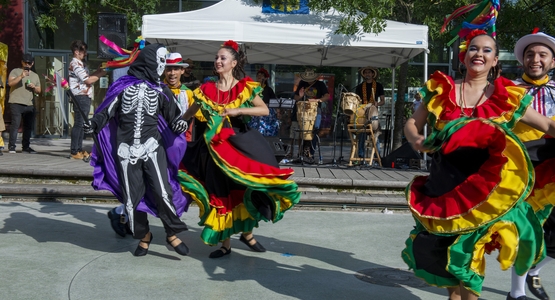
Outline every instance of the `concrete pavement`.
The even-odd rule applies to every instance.
[[[408,271],[400,256],[404,243],[413,224],[411,214],[400,212],[389,214],[359,210],[291,210],[277,224],[263,223],[255,232],[256,237],[269,251],[265,253],[256,253],[251,251],[234,236],[232,240],[232,254],[219,259],[209,259],[208,254],[216,249],[203,244],[199,237],[198,210],[194,206],[182,218],[189,226],[190,230],[179,235],[191,249],[190,256],[181,256],[167,249],[164,240],[164,231],[158,219],[150,218],[154,238],[147,257],[134,257],[132,253],[137,245],[136,239],[116,237],[109,224],[106,214],[112,205],[50,202],[12,202],[0,201],[0,254],[2,265],[0,272],[0,299],[83,299],[305,299],[413,299],[446,300],[445,290],[427,286]],[[488,257],[487,272],[482,299],[503,300],[510,287],[510,271],[501,272],[494,255]],[[555,266],[548,265],[542,272],[542,281],[549,294],[555,295]]]

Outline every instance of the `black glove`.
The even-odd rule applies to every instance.
[[[93,125],[95,124],[89,121],[85,121],[83,125],[84,133],[87,134],[92,134],[94,131],[96,126]]]
[[[184,133],[188,129],[188,125],[186,121],[182,119],[180,119],[172,123],[171,127],[172,131],[173,131],[178,134]]]

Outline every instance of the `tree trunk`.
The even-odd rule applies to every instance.
[[[407,89],[407,84],[408,68],[409,66],[408,61],[400,65],[397,90],[397,101],[395,101],[395,116],[394,120],[393,143],[392,143],[394,151],[401,146],[402,142],[405,113],[404,107],[405,105],[405,96]]]

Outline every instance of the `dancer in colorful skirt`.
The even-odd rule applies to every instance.
[[[429,284],[447,288],[450,299],[477,299],[480,294],[485,274],[485,254],[499,249],[498,261],[503,270],[513,267],[517,274],[521,275],[544,256],[541,223],[530,204],[524,201],[529,194],[534,183],[533,167],[523,144],[511,131],[518,120],[534,128],[551,135],[555,134],[555,122],[528,108],[531,98],[525,89],[502,77],[497,77],[495,67],[498,62],[498,47],[496,41],[483,30],[462,29],[461,34],[465,39],[461,46],[460,61],[467,68],[462,80],[455,80],[440,72],[434,73],[421,91],[423,103],[406,123],[405,134],[408,140],[416,150],[434,153],[429,176],[416,176],[405,190],[409,207],[416,221],[416,225],[406,242],[402,257],[409,267]],[[475,7],[478,12],[491,11],[490,20],[497,16],[498,3],[485,1]],[[473,17],[486,24],[481,27],[493,33],[492,23],[482,16],[478,17],[473,13]],[[433,131],[427,140],[421,133],[427,120]]]
[[[543,224],[545,246],[547,256],[526,274],[519,276],[513,271],[511,281],[511,290],[507,300],[519,300],[526,299],[525,285],[527,285],[532,294],[541,300],[548,300],[549,298],[542,285],[539,275],[540,269],[555,258],[555,213],[552,208],[555,201],[555,139],[540,132],[522,123],[518,123],[513,132],[524,142],[534,166],[536,179],[532,192],[526,201],[530,204]],[[539,113],[551,119],[555,119],[555,81],[549,79],[547,73],[555,67],[555,38],[540,32],[536,32],[527,35],[518,40],[515,46],[514,53],[518,61],[523,65],[524,75],[514,83],[527,89],[529,95],[533,97],[531,106]]]
[[[184,170],[179,172],[180,181],[185,192],[190,194],[200,207],[200,225],[204,227],[200,237],[206,244],[215,245],[221,242],[223,246],[210,254],[209,258],[218,258],[231,254],[230,236],[241,232],[240,240],[255,252],[263,252],[267,250],[253,237],[252,231],[261,220],[276,222],[282,218],[284,213],[299,201],[300,197],[296,183],[286,179],[293,174],[293,169],[280,169],[272,149],[259,132],[255,130],[248,130],[246,125],[252,116],[263,116],[268,114],[268,108],[260,97],[262,90],[259,84],[246,77],[243,68],[246,58],[236,41],[226,41],[217,53],[214,63],[214,69],[218,76],[217,82],[207,82],[194,91],[195,101],[183,117],[188,120],[200,109],[207,122],[196,122],[197,130],[202,129],[203,137],[190,143],[182,163]]]

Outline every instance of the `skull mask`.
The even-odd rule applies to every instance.
[[[157,57],[156,61],[158,62],[157,71],[158,75],[161,76],[164,72],[166,64],[166,59],[167,49],[164,47],[162,47],[158,49],[156,53]]]

